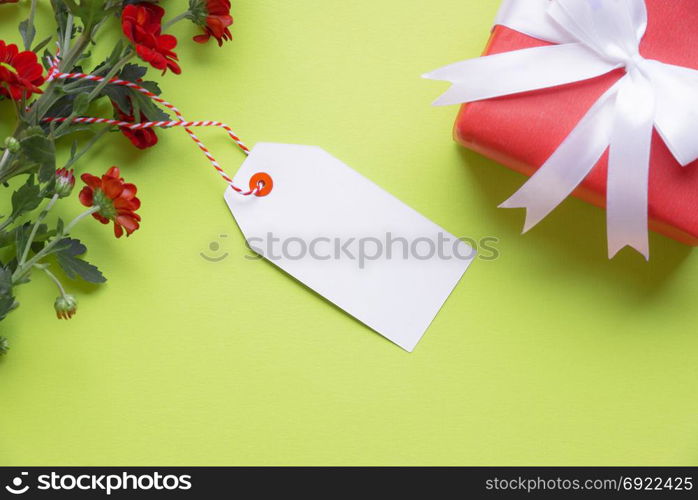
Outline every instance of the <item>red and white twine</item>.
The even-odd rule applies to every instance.
[[[108,84],[126,86],[142,94],[172,111],[179,120],[165,121],[131,122],[111,119],[88,117],[76,117],[70,119],[71,123],[94,124],[105,124],[137,130],[149,128],[160,128],[183,127],[188,134],[197,145],[220,175],[229,185],[235,191],[245,196],[255,194],[261,189],[260,185],[246,191],[236,186],[204,144],[190,128],[195,127],[219,127],[226,131],[228,135],[237,145],[244,154],[249,154],[249,149],[226,123],[214,121],[186,121],[178,108],[145,88],[135,83],[117,78],[108,79]],[[99,82],[103,82],[106,78],[83,73],[64,73],[57,69],[60,61],[58,53],[53,59],[48,58],[49,66],[47,82],[64,79],[78,79]],[[42,120],[47,123],[54,122],[64,123],[69,118],[57,117],[47,117]]]

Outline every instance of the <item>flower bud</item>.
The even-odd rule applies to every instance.
[[[57,298],[54,304],[58,319],[70,319],[75,313],[77,309],[77,301],[74,296],[68,294],[62,295]]]
[[[5,140],[5,147],[12,153],[17,153],[20,149],[20,142],[15,138],[11,136],[8,136]]]
[[[60,198],[64,198],[70,195],[72,191],[75,184],[75,179],[72,168],[69,170],[64,168],[56,169],[55,192]]]
[[[9,345],[8,340],[4,337],[0,337],[0,356],[6,354],[9,350]]]
[[[208,11],[207,6],[203,0],[190,0],[189,13],[189,18],[196,24],[202,26],[206,25],[206,18],[208,15]]]

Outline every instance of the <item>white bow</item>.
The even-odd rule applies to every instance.
[[[607,222],[609,259],[626,246],[633,247],[649,259],[648,226],[648,180],[652,131],[655,127],[678,162],[684,166],[698,159],[698,71],[644,58],[639,54],[639,45],[647,26],[647,10],[644,0],[504,0],[496,22],[520,32],[558,45],[531,48],[459,62],[426,74],[425,78],[450,81],[454,85],[433,104],[444,105],[475,101],[561,85],[593,78],[622,67],[627,73],[600,97],[560,146],[519,191],[500,206],[507,208],[527,208],[524,233],[542,220],[578,186],[610,146],[607,185]]]

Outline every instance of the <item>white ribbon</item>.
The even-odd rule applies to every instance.
[[[563,85],[596,77],[622,67],[627,73],[600,97],[560,146],[519,191],[500,206],[507,208],[527,208],[524,233],[546,216],[580,184],[609,147],[607,190],[607,223],[609,259],[626,246],[631,246],[649,259],[648,228],[648,179],[652,131],[656,128],[677,161],[684,166],[698,159],[698,71],[643,58],[638,51],[647,26],[647,10],[644,0],[504,0],[496,22],[533,37],[558,44],[481,57],[453,64],[424,75],[425,78],[449,81],[454,85],[433,104],[446,105],[474,101]]]

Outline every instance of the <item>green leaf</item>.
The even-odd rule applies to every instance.
[[[64,229],[64,221],[59,217],[56,224],[56,228],[49,230],[47,224],[40,224],[33,239],[31,249],[36,253],[42,249],[50,238],[56,237],[62,237]],[[7,245],[15,242],[16,236],[14,231],[8,234],[7,240],[10,242],[3,245],[3,233],[0,233],[0,248]],[[51,250],[55,251],[56,249]]]
[[[23,154],[30,160],[40,164],[44,164],[49,163],[55,165],[55,148],[53,142],[43,135],[33,135],[20,141]]]
[[[89,98],[89,94],[85,93],[81,93],[76,96],[73,105],[73,112],[79,115],[85,115],[89,107],[90,102]]]
[[[52,40],[53,36],[50,36],[38,43],[35,47],[31,49],[33,53],[37,53],[41,50],[45,48],[51,40]]]
[[[54,56],[52,52],[48,50],[44,50],[44,52],[41,58],[40,59],[41,64],[43,65],[44,69],[48,70],[51,65],[51,63],[48,59],[52,60]]]
[[[128,87],[115,85],[108,85],[102,90],[102,94],[108,96],[120,109],[134,117],[135,122],[141,121],[141,111],[149,121],[165,121],[169,120],[168,114],[155,104],[153,100],[141,93]],[[146,81],[138,82],[147,74],[147,68],[136,64],[128,63],[121,71],[119,75],[120,79],[132,82],[136,82],[140,85],[156,95],[161,95],[161,90],[156,82],[150,81]]]
[[[73,95],[65,95],[57,100],[49,109],[46,114],[53,117],[61,118],[69,116],[72,111],[73,106],[73,102],[76,96]]]
[[[136,103],[137,102],[141,112],[144,114],[149,121],[165,121],[169,120],[168,114],[163,111],[149,98],[142,94],[134,91],[132,97]],[[139,116],[135,121],[140,121]]]
[[[72,90],[70,95],[64,95],[54,103],[46,114],[53,117],[59,117],[63,118],[68,116],[72,113],[74,101],[77,95],[89,92],[89,87],[80,87],[82,88]],[[68,127],[64,128],[60,133],[56,133],[54,128],[52,133],[55,140],[67,135],[80,131],[87,130],[94,130],[94,125],[86,124],[77,124],[73,123]],[[53,128],[49,125],[45,125],[47,133]]]
[[[114,2],[103,0],[80,0],[79,5],[73,0],[63,0],[67,7],[73,15],[81,19],[85,27],[93,27],[108,15],[112,14],[120,6],[120,2]]]
[[[44,183],[48,182],[54,177],[55,169],[55,148],[54,143],[45,136],[42,129],[38,127],[39,133],[34,133],[20,140],[21,150],[24,157],[28,163],[34,163],[39,165],[38,178],[40,183]]]
[[[28,127],[21,132],[18,139],[22,140],[34,136],[39,136],[44,135],[43,129],[39,126],[32,126]]]
[[[55,180],[55,164],[45,163],[40,166],[38,173],[38,179],[40,183],[50,183]],[[48,186],[46,193],[50,193],[53,186]]]
[[[147,68],[133,63],[125,64],[120,73],[118,78],[132,82],[136,82],[137,80],[141,79],[145,76],[147,72]]]
[[[78,239],[64,238],[55,247],[54,252],[57,260],[60,266],[68,277],[72,279],[79,277],[88,282],[93,283],[104,283],[106,279],[97,267],[78,257],[86,252],[86,248]]]
[[[153,81],[142,81],[144,82],[140,82],[140,85],[156,95],[160,95],[161,94],[161,90],[157,82]]]
[[[140,103],[138,99],[131,99],[131,114],[134,118],[134,122],[138,122],[142,121],[141,116],[141,110]]]
[[[12,287],[12,271],[8,267],[0,266],[0,296],[5,295],[11,295]]]
[[[0,296],[0,320],[4,319],[10,311],[11,312],[15,307],[15,300],[13,296]]]
[[[116,104],[121,110],[134,117],[134,122],[141,122],[141,111],[149,121],[168,121],[169,117],[154,101],[140,92],[125,86],[115,85],[107,85],[100,92],[100,96],[106,96]],[[136,82],[146,74],[147,68],[134,64],[126,64],[119,75],[119,79]],[[63,102],[59,101],[61,107],[57,105],[48,113],[52,116],[67,116],[76,104],[69,98]],[[93,82],[86,81],[78,88],[72,89],[71,93],[80,94],[91,91],[97,84]],[[156,95],[161,95],[161,90],[156,82],[147,81],[137,83]],[[97,71],[111,65],[108,60],[99,65]]]
[[[30,50],[32,44],[36,34],[36,30],[34,24],[30,23],[30,19],[28,19],[19,23],[19,31],[21,35],[24,44],[25,50]]]
[[[37,208],[41,202],[40,190],[39,186],[34,183],[34,176],[29,176],[26,183],[13,193],[12,198],[12,217],[16,218],[22,214]]]
[[[55,138],[57,139],[62,137],[68,135],[78,132],[83,132],[85,131],[94,133],[94,125],[88,124],[74,124],[59,133],[55,133]]]
[[[58,28],[58,40],[62,45],[66,40],[66,33],[65,31],[68,26],[68,19],[69,11],[64,0],[51,0],[51,2],[54,13],[55,24]],[[72,39],[76,29],[74,25],[69,35],[68,33],[68,39]]]
[[[130,99],[131,91],[127,87],[114,85],[108,85],[100,92],[114,102],[123,111],[130,112],[131,108]]]
[[[15,300],[12,294],[12,273],[10,269],[6,267],[0,267],[0,320],[4,319],[9,312],[15,307]]]
[[[64,5],[67,10],[72,14],[75,15],[77,12],[79,8],[76,3],[72,0],[60,0],[60,3]]]
[[[84,244],[81,243],[78,239],[66,237],[61,239],[60,241],[56,243],[53,249],[53,252],[57,253],[61,252],[71,256],[76,256],[83,255],[87,250]]]
[[[6,247],[10,245],[14,242],[14,232],[12,231],[0,231],[0,248],[2,248]]]
[[[16,252],[17,260],[20,261],[29,238],[32,228],[32,224],[28,222],[24,224],[19,226],[15,230],[15,240]]]

